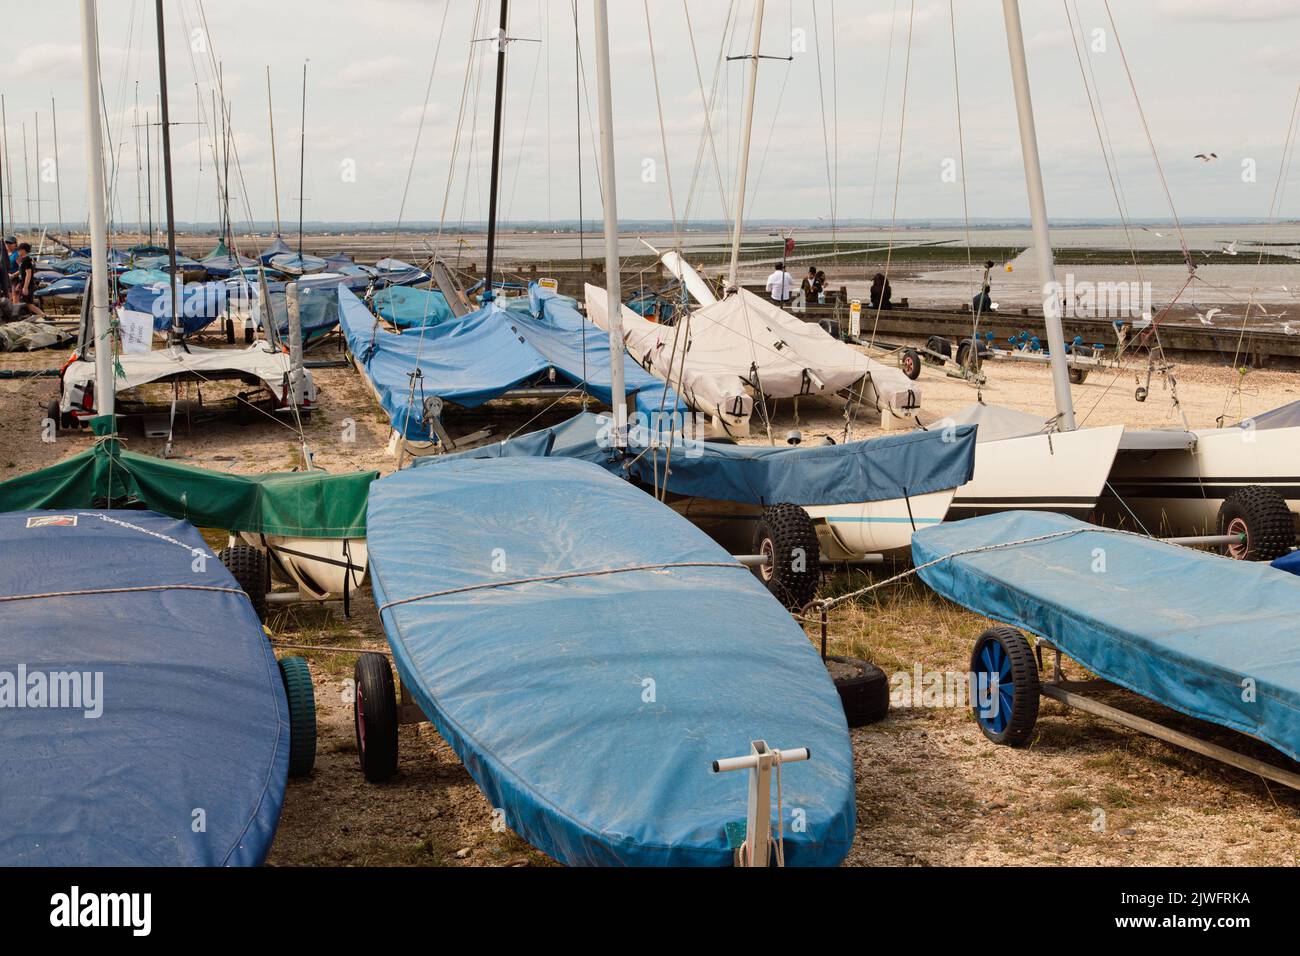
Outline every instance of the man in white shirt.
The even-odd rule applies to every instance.
[[[788,307],[793,292],[794,284],[793,278],[785,269],[784,263],[778,262],[775,267],[775,271],[767,278],[766,288],[773,302],[783,309]]]

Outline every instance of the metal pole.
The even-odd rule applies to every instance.
[[[287,283],[285,288],[288,325],[290,364],[289,383],[290,381],[289,397],[292,408],[302,405],[302,374],[303,356],[301,328],[300,297],[301,289],[297,280]],[[274,314],[269,310],[269,300],[267,313],[270,322],[274,322]]]
[[[276,156],[274,126],[272,103],[270,69],[268,64],[266,68],[267,82],[268,116],[270,128],[270,138],[273,178],[273,182],[276,222],[276,235],[281,236],[281,220],[278,187],[278,170]]]
[[[1040,280],[1043,284],[1043,309],[1059,424],[1062,430],[1074,430],[1076,426],[1069,381],[1062,321],[1062,303],[1057,290],[1045,199],[1018,0],[1002,0],[1018,117],[1023,159],[1033,230],[1035,254]]]
[[[624,343],[623,339],[618,215],[617,210],[611,74],[610,65],[607,0],[595,0],[595,44],[600,125],[601,177],[603,196],[606,278],[608,298],[609,343],[611,362],[611,404],[615,417],[615,441],[618,448],[626,448],[626,429],[627,413],[624,374]]]
[[[486,285],[484,293],[480,297],[480,301],[485,303],[494,299],[493,278],[497,219],[503,108],[508,19],[508,0],[501,0],[499,30],[496,38],[497,48],[497,66],[490,183],[489,214],[485,270]]]
[[[137,231],[141,242],[144,242],[143,186],[142,181],[142,170],[140,154],[140,130],[138,102],[138,80],[135,85],[135,100],[133,113],[135,141],[135,150],[137,189]]]
[[[756,0],[754,19],[754,32],[749,85],[746,101],[742,135],[732,248],[728,285],[731,290],[738,288],[738,268],[744,217],[744,208],[747,185],[747,177],[754,108],[755,104],[765,0]]]
[[[92,258],[92,279],[90,288],[95,346],[95,401],[99,415],[113,415],[115,406],[115,387],[113,345],[110,328],[107,247],[108,241],[105,208],[105,183],[103,166],[101,114],[99,92],[99,58],[95,0],[81,0],[82,57],[87,135],[87,162],[89,177],[88,212]]]
[[[43,205],[41,185],[43,174],[43,161],[40,148],[40,135],[39,112],[34,112],[35,144],[37,167],[36,183],[37,201],[37,214],[42,216],[41,223],[44,228],[47,224],[47,219],[43,211]]]
[[[177,283],[177,256],[174,214],[168,89],[166,69],[163,0],[155,0],[160,93],[162,165],[167,226],[169,265],[169,284],[173,316],[171,332],[173,337],[180,338],[184,329],[181,317],[183,302]]]
[[[23,143],[25,199],[27,214],[27,226],[29,230],[34,229],[34,222],[32,210],[30,161],[25,122],[21,124]]]
[[[60,232],[64,230],[63,210],[61,196],[61,167],[59,157],[57,122],[57,114],[55,100],[51,97],[52,120],[53,128],[57,210]]]
[[[8,223],[11,228],[16,228],[16,223],[13,206],[13,199],[14,195],[12,166],[10,158],[8,139],[7,114],[4,97],[0,93],[0,123],[3,127],[3,144],[4,162],[8,199]]]
[[[300,273],[304,271],[303,244],[303,222],[305,187],[305,118],[307,83],[307,63],[304,61],[303,72],[302,103],[300,141],[300,176],[298,257],[299,261],[298,265]]]

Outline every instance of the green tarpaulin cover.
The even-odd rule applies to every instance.
[[[188,521],[195,526],[239,532],[314,538],[363,538],[366,533],[366,511],[369,487],[379,472],[332,475],[319,472],[293,472],[246,476],[210,471],[123,450],[118,442],[107,436],[112,426],[107,417],[92,420],[92,428],[100,438],[95,447],[55,465],[0,483],[0,512],[41,509],[120,507],[135,501],[153,511]]]

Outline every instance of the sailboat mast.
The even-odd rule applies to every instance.
[[[81,0],[82,59],[87,136],[87,163],[89,178],[88,213],[92,259],[91,310],[95,348],[96,381],[95,400],[99,415],[113,415],[115,407],[115,389],[113,345],[110,329],[107,245],[108,240],[105,207],[105,183],[103,166],[101,114],[99,92],[99,61],[97,19],[95,0]]]
[[[305,120],[307,81],[307,63],[304,61],[303,72],[300,144],[300,175],[299,194],[298,265],[301,272],[305,264],[303,256],[303,223],[305,188]]]
[[[155,0],[160,99],[161,142],[162,146],[162,172],[167,229],[169,265],[169,286],[171,293],[172,317],[172,334],[179,337],[183,332],[181,320],[182,299],[177,284],[177,258],[174,211],[168,91],[166,67],[163,0]]]
[[[493,282],[497,220],[505,70],[508,20],[508,0],[501,0],[499,29],[496,40],[497,50],[497,64],[490,185],[489,212],[485,275],[486,287],[480,298],[483,303],[495,298]]]
[[[1031,217],[1036,264],[1043,287],[1043,309],[1059,426],[1062,430],[1075,430],[1076,424],[1069,381],[1062,320],[1062,303],[1057,290],[1045,198],[1018,0],[1003,0],[1003,7]]]
[[[11,227],[16,227],[13,205],[14,196],[12,166],[10,158],[8,139],[7,112],[3,95],[0,95],[0,123],[3,127],[3,148],[5,173],[8,197],[7,197],[8,221]]]
[[[270,139],[276,223],[276,235],[281,236],[281,220],[278,185],[278,171],[276,155],[270,69],[268,64],[266,68],[267,86],[268,116],[270,131]]]
[[[64,227],[63,210],[61,196],[61,175],[62,171],[59,158],[57,115],[55,100],[52,95],[51,103],[53,134],[53,140],[57,210],[59,231],[63,233]]]
[[[750,78],[745,107],[737,186],[737,194],[734,210],[734,223],[731,259],[728,282],[729,291],[738,288],[738,270],[746,191],[754,108],[760,60],[760,48],[765,5],[765,0],[756,0],[754,16],[754,26],[753,45],[750,64]]]
[[[612,93],[609,47],[607,0],[595,0],[595,33],[598,97],[600,122],[601,170],[603,193],[606,280],[608,299],[609,343],[611,363],[611,404],[615,419],[615,441],[618,448],[626,448],[626,427],[627,413],[624,374],[624,346],[621,307],[621,278],[619,254],[619,231],[616,194]]]

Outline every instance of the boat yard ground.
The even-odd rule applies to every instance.
[[[1022,750],[994,747],[983,738],[964,707],[897,706],[883,723],[853,731],[858,789],[858,836],[848,861],[850,865],[1051,864],[1267,865],[1300,863],[1300,795],[1046,700],[1031,747]],[[307,650],[315,678],[320,734],[317,768],[307,780],[292,780],[270,862],[277,865],[364,864],[546,865],[549,861],[511,833],[493,830],[491,809],[450,749],[428,725],[402,729],[400,774],[390,785],[369,785],[358,771],[351,710],[352,653]],[[877,600],[840,609],[831,619],[832,651],[870,658],[888,673],[965,672],[974,639],[987,622],[932,595],[913,578],[878,594]],[[352,368],[316,369],[321,404],[303,431],[318,465],[332,472],[360,469],[392,470],[386,420]],[[1181,364],[1175,371],[1182,408],[1191,427],[1213,427],[1220,415],[1230,422],[1300,398],[1300,379],[1293,373]],[[178,433],[174,458],[203,468],[247,473],[287,469],[301,464],[296,432],[269,419],[240,427],[231,413]],[[12,477],[67,457],[89,446],[89,435],[61,433],[52,445],[41,441],[41,418],[57,384],[53,378],[0,379],[0,410],[9,436],[0,457],[0,478]],[[1132,395],[1144,363],[1121,370],[1100,370],[1073,391],[1080,420],[1089,425],[1175,426],[1181,423],[1166,383],[1156,378],[1147,403],[1137,404]],[[368,592],[358,595],[349,620],[333,609],[297,608],[277,612],[270,624],[273,640],[295,654],[305,647],[383,650],[386,644]],[[1053,395],[1046,366],[1024,364],[991,363],[984,399],[1050,415]],[[1274,751],[1120,693],[1113,702],[1263,758],[1281,761]],[[976,400],[972,386],[927,368],[921,378],[928,421]],[[844,437],[842,409],[829,401],[803,401],[797,423],[807,440],[823,434]],[[64,353],[0,354],[0,368],[30,372],[62,364]],[[524,426],[540,409],[532,404],[503,412],[498,435]],[[127,448],[161,456],[164,443],[127,428]],[[784,402],[775,409],[774,436],[779,442],[795,424],[794,409]],[[880,431],[870,415],[858,417],[850,436],[862,439]],[[551,409],[529,427],[562,419],[579,408],[576,403]],[[863,582],[827,580],[827,592]],[[308,357],[338,358],[333,344]],[[222,393],[216,386],[203,390],[209,404]]]

